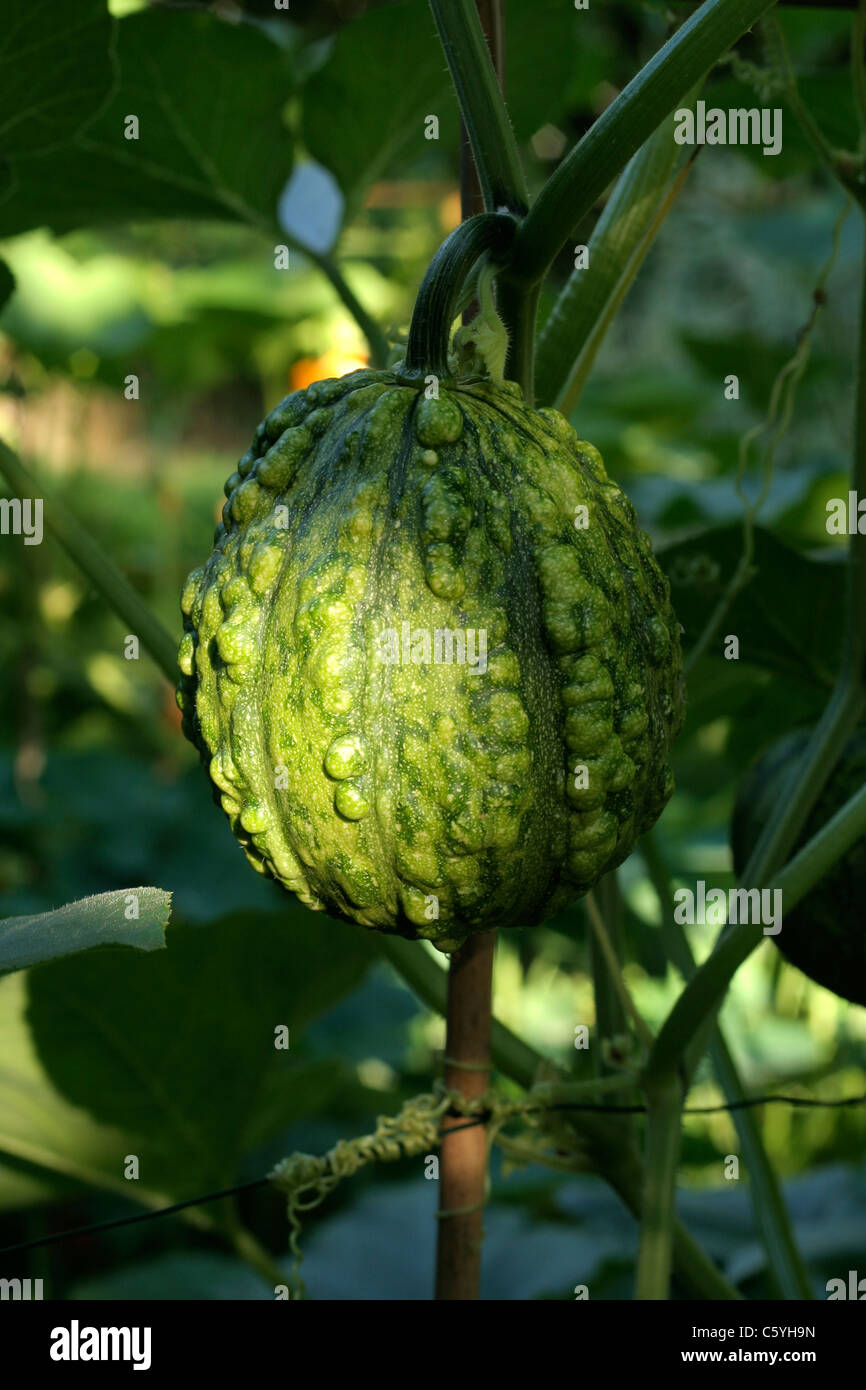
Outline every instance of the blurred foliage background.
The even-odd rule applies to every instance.
[[[226,478],[262,415],[289,390],[360,366],[369,349],[322,266],[335,249],[347,283],[395,344],[406,331],[416,288],[434,249],[459,219],[458,115],[426,4],[294,3],[287,21],[269,3],[145,8],[118,1],[120,91],[99,71],[97,28],[85,36],[90,66],[78,109],[92,112],[75,151],[58,151],[23,123],[8,125],[0,153],[24,153],[0,204],[0,251],[17,285],[0,318],[0,432],[97,537],[174,633],[182,579],[207,554]],[[443,1030],[382,962],[365,933],[308,913],[249,870],[180,731],[173,695],[147,658],[124,660],[122,627],[48,535],[38,548],[6,535],[0,544],[0,916],[34,912],[113,888],[152,883],[174,894],[168,951],[151,956],[109,948],[0,980],[0,1246],[255,1179],[295,1147],[316,1153],[429,1085]],[[852,357],[861,247],[855,214],[840,224],[844,201],[786,111],[782,154],[705,147],[604,344],[573,420],[632,498],[671,576],[688,646],[694,643],[739,555],[743,506],[734,485],[741,437],[766,416],[772,385],[813,313],[818,278],[839,239],[791,421],[778,449],[758,539],[759,572],[724,625],[741,638],[739,662],[708,653],[690,673],[688,725],[676,751],[677,791],[655,835],[674,885],[731,885],[728,820],[741,771],[778,734],[818,717],[839,659],[843,540],[825,533],[825,500],[846,494],[852,424]],[[0,1274],[43,1276],[53,1297],[268,1298],[269,1284],[242,1257],[239,1216],[279,1263],[287,1245],[282,1203],[266,1188],[186,1214],[2,1257]],[[507,95],[533,189],[670,31],[667,7],[616,0],[577,16],[556,0],[507,0]],[[566,1298],[583,1282],[595,1298],[629,1298],[637,1231],[600,1180],[503,1169],[495,1159],[485,1263],[486,1298]],[[722,1018],[749,1093],[801,1083],[825,1099],[866,1090],[866,1013],[809,983],[767,943],[739,970]],[[306,1225],[306,1279],[314,1298],[430,1297],[436,1188],[413,1161],[352,1179]],[[785,1185],[817,1294],[866,1250],[866,1109],[798,1111],[775,1105],[761,1112],[762,1134]],[[494,981],[496,1015],[548,1055],[569,1060],[575,1026],[595,1021],[585,917],[581,906],[545,928],[501,938]],[[739,1149],[729,1116],[687,1119],[681,1214],[747,1296],[774,1295],[743,1180],[723,1181],[724,1156]],[[833,141],[850,141],[854,107],[846,104],[849,18],[839,12],[789,10],[783,22],[806,101]],[[639,852],[619,872],[634,999],[656,1025],[682,987],[661,946],[659,901]],[[157,131],[165,158],[146,170],[123,168],[102,130],[112,111],[156,117],[155,72],[168,91],[185,93]],[[756,95],[721,64],[703,95],[717,105],[755,105]],[[542,320],[572,265],[566,249],[544,294]],[[723,1100],[706,1069],[690,1097],[696,1106]],[[689,938],[702,959],[718,928],[697,924]],[[273,1028],[291,1027],[291,1051],[274,1052]],[[122,1178],[127,1153],[141,1157],[140,1182]],[[289,270],[274,269],[274,243],[291,245]],[[427,113],[440,115],[440,140],[422,138]],[[747,38],[740,52],[760,65],[760,40]],[[727,374],[739,375],[740,399],[724,399]],[[129,373],[140,378],[140,399],[124,398]]]

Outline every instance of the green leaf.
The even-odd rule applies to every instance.
[[[0,978],[0,1210],[26,1205],[63,1191],[76,1191],[81,1183],[120,1192],[131,1186],[123,1181],[117,1155],[125,1150],[120,1133],[96,1122],[81,1108],[62,1099],[40,1065],[26,1020],[28,975],[19,972]],[[144,1200],[141,1188],[130,1194]]]
[[[170,894],[151,887],[137,887],[88,897],[43,914],[10,918],[0,922],[0,973],[24,969],[33,965],[86,951],[96,946],[111,944],[132,946],[144,951],[159,950],[165,946],[165,934],[170,912]],[[133,906],[136,914],[133,919],[127,915]]]
[[[44,224],[59,232],[83,225],[152,218],[196,217],[238,220],[270,229],[274,224],[279,194],[292,168],[292,142],[282,114],[293,87],[287,54],[257,28],[231,25],[207,15],[173,10],[136,13],[118,24],[119,83],[104,111],[61,150],[15,163],[13,189],[0,206],[0,234],[7,236]],[[132,116],[138,120],[138,139],[126,139]],[[96,93],[82,98],[82,105],[91,110]]]
[[[60,148],[97,118],[115,82],[114,24],[104,0],[76,0],[75,4],[58,5],[52,0],[14,0],[4,15],[2,48],[0,52],[0,158],[24,158]]]
[[[435,114],[440,121],[439,142],[433,148],[445,148],[456,139],[458,126],[457,105],[429,8],[422,0],[412,0],[369,12],[339,31],[330,58],[311,78],[304,88],[303,137],[310,154],[334,174],[346,197],[350,216],[369,184],[393,168],[399,156],[409,148],[422,155],[425,151],[424,119]]]
[[[845,565],[833,561],[821,562],[800,554],[762,528],[755,528],[755,561],[758,574],[734,599],[707,660],[726,663],[723,654],[723,634],[734,633],[739,637],[739,660],[826,686],[831,685],[839,654]],[[742,549],[742,526],[736,524],[711,530],[657,551],[659,561],[670,580],[673,604],[684,630],[683,643],[686,653],[696,642],[736,568]]]
[[[235,915],[205,928],[174,925],[168,932],[168,951],[132,960],[128,953],[110,951],[48,965],[29,976],[29,1020],[44,1070],[65,1099],[128,1135],[128,1150],[140,1156],[142,1183],[186,1195],[233,1182],[243,1157],[292,1120],[321,1111],[346,1080],[340,1064],[305,1054],[304,1026],[352,989],[363,975],[373,954],[369,936],[360,930],[287,904],[284,913]],[[275,1047],[275,1029],[284,1024],[291,1031],[288,1051]]]

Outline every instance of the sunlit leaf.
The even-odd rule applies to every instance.
[[[24,969],[33,965],[78,953],[99,945],[114,944],[133,946],[146,952],[164,948],[170,907],[170,894],[151,887],[138,887],[107,893],[77,901],[43,914],[10,918],[0,922],[0,972]]]

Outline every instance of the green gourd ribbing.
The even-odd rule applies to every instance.
[[[866,1006],[866,931],[863,926],[862,911],[866,872],[862,842],[855,843],[835,866],[789,913],[783,909],[781,932],[771,938],[786,958],[812,980],[848,1000]],[[738,790],[731,826],[731,840],[735,872],[739,878],[780,796],[787,795],[785,784],[792,761],[801,757],[809,740],[808,730],[797,730],[774,742],[748,770]],[[860,729],[852,736],[814,807],[793,851],[801,849],[863,785],[866,780],[866,731]]]
[[[428,399],[423,383],[394,371],[357,371],[292,394],[268,415],[226,486],[227,500],[208,563],[191,573],[184,590],[179,696],[185,731],[199,748],[234,831],[254,867],[273,876],[308,905],[374,929],[430,939],[450,951],[474,931],[536,923],[583,893],[626,857],[673,791],[668,752],[683,718],[680,640],[667,585],[628,499],[607,476],[600,455],[553,409],[528,409],[516,384],[457,380]]]

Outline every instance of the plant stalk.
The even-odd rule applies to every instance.
[[[588,894],[585,900],[585,907],[591,930],[588,941],[595,1008],[595,1030],[601,1046],[595,1050],[594,1059],[596,1074],[602,1077],[614,1070],[604,1056],[604,1041],[627,1033],[626,1007],[619,991],[623,986],[619,977],[620,939],[620,905],[616,870],[609,874],[604,876],[593,893]],[[609,963],[604,946],[605,931],[609,952],[613,953],[613,969]]]
[[[528,205],[528,193],[517,144],[502,94],[503,54],[502,0],[467,0],[430,0],[431,8],[459,103],[463,124],[472,150],[484,206],[489,211],[508,210],[518,215],[524,213]],[[470,215],[464,206],[464,216]]]
[[[732,1112],[731,1118],[736,1130],[749,1176],[748,1188],[756,1224],[767,1253],[768,1263],[784,1298],[812,1298],[812,1290],[805,1264],[797,1244],[781,1187],[766,1152],[757,1119],[753,1111],[741,1109]],[[687,983],[693,977],[697,969],[684,928],[675,919],[673,908],[673,887],[668,869],[657,847],[654,832],[650,830],[640,841],[640,850],[659,900],[662,916],[662,931],[666,954]],[[720,1028],[715,1025],[709,1039],[709,1052],[718,1083],[728,1103],[743,1101],[745,1093],[736,1065]]]
[[[467,1127],[461,1115],[444,1116],[442,1124],[435,1291],[436,1301],[473,1300],[479,1299],[488,1144],[485,1125]],[[489,1086],[492,1017],[491,1012],[492,974],[496,932],[476,933],[452,957],[448,970],[444,1083],[470,1101],[482,1096]]]
[[[676,1002],[658,1034],[647,1067],[646,1077],[653,1079],[677,1068],[691,1040],[722,1001],[731,979],[745,959],[765,939],[760,923],[742,923],[725,929],[710,955],[703,963]],[[854,795],[785,867],[775,879],[762,885],[770,891],[780,890],[786,911],[790,911],[829,871],[857,840],[866,836],[866,791],[866,786]]]
[[[626,1208],[639,1219],[643,1204],[643,1180],[641,1163],[619,1121],[624,1117],[584,1111],[572,1119],[562,1112],[583,1143],[596,1172],[617,1193]],[[377,947],[419,1000],[441,1016],[446,1012],[447,975],[421,944],[382,934],[376,936]],[[708,1255],[679,1221],[674,1224],[673,1265],[678,1284],[692,1299],[739,1300],[738,1291],[725,1279]],[[494,1018],[491,1039],[491,1055],[495,1068],[529,1091],[540,1075],[566,1083],[572,1079],[567,1071],[556,1066]]]
[[[681,1113],[683,1101],[683,1086],[678,1076],[664,1078],[660,1085],[647,1087],[646,1093],[648,1110],[646,1146],[646,1181],[642,1215],[635,1295],[638,1300],[667,1300],[672,1267],[676,1178],[681,1142]]]

